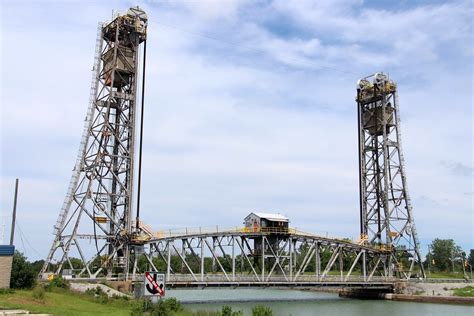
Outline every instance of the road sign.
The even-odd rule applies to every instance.
[[[144,295],[147,296],[157,296],[164,297],[165,293],[165,276],[164,274],[160,274],[156,272],[145,272],[144,289]]]

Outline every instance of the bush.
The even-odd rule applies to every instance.
[[[69,289],[69,282],[66,281],[63,277],[59,275],[55,275],[53,279],[46,285],[46,290],[52,290],[53,288],[68,289]]]
[[[273,314],[272,310],[268,307],[260,305],[258,305],[252,308],[252,316],[273,316]]]
[[[232,316],[232,308],[229,306],[226,305],[222,307],[221,315],[224,316]]]
[[[160,303],[162,302],[166,309],[173,312],[178,312],[183,310],[183,308],[180,302],[175,298],[170,298],[160,301]]]
[[[127,296],[123,295],[112,294],[112,297],[110,298],[117,300],[129,301],[131,299]]]
[[[108,294],[99,286],[95,287],[97,288],[90,288],[85,291],[85,294],[92,296],[96,299],[99,303],[104,304],[108,303],[109,299]]]
[[[173,314],[175,312],[180,312],[184,310],[180,302],[175,298],[167,298],[169,299],[161,300],[157,303],[153,303],[148,300],[146,303],[142,300],[138,300],[131,303],[131,315],[142,315],[146,313],[150,315],[165,316]]]
[[[34,271],[33,266],[27,261],[25,256],[21,252],[15,251],[13,258],[10,285],[11,288],[15,288],[20,289],[24,288],[27,289],[31,288],[35,285],[36,281],[36,275]]]
[[[230,306],[224,305],[222,308],[221,313],[218,315],[225,316],[243,316],[243,312],[241,311],[232,311],[232,308]]]
[[[45,296],[45,290],[43,286],[41,285],[37,285],[33,290],[32,295],[35,300],[42,302],[44,302]]]
[[[131,314],[132,316],[136,316],[143,315],[144,309],[144,302],[141,300],[135,300],[130,303],[131,309]]]
[[[88,288],[84,293],[91,296],[98,296],[106,294],[99,285],[95,288]]]
[[[218,312],[210,311],[197,311],[192,313],[193,316],[221,316],[221,313],[217,311]]]

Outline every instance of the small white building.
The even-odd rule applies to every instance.
[[[250,231],[259,232],[264,232],[287,233],[288,231],[289,224],[289,220],[286,216],[279,214],[269,213],[255,212],[251,212],[244,220],[244,224],[246,228]]]

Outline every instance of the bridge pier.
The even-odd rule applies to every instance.
[[[341,297],[361,299],[372,299],[370,300],[379,299],[385,299],[385,294],[394,292],[393,286],[391,287],[362,287],[344,288],[339,292],[339,296]]]

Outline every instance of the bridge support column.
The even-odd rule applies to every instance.
[[[167,274],[166,276],[168,282],[170,280],[171,266],[171,243],[174,241],[168,241],[168,246],[167,244],[168,249],[167,256]]]
[[[388,262],[388,277],[392,277],[393,275],[393,260],[392,256],[390,256]],[[412,271],[412,268],[410,268],[410,271]],[[414,261],[415,260],[411,261],[414,262]]]
[[[240,250],[240,273],[242,274],[244,270],[244,256],[246,256],[244,250],[242,249],[244,248],[239,246]],[[244,244],[243,239],[243,237],[240,237],[239,236],[241,245],[243,245]]]
[[[232,281],[235,281],[235,250],[235,237],[232,237]]]
[[[204,244],[202,236],[199,240],[200,250],[201,261],[200,264],[200,280],[203,281],[204,281]]]
[[[265,237],[266,236],[262,235],[261,253],[261,280],[264,281],[265,279]]]
[[[341,246],[339,249],[339,261],[340,277],[340,278],[341,283],[344,279],[343,266],[343,249]]]
[[[315,272],[317,280],[320,281],[321,265],[320,247],[320,243],[318,242],[316,243],[315,252]]]
[[[186,252],[185,245],[186,239],[182,239],[181,242],[182,242],[181,255],[184,258],[186,258]],[[183,260],[181,263],[181,273],[184,273],[185,269],[185,264]]]
[[[138,257],[136,251],[134,254],[134,258],[132,274],[132,280],[135,280],[137,270],[138,266]],[[128,281],[128,278],[127,279]]]
[[[293,281],[293,257],[292,253],[293,249],[293,240],[290,236],[289,241],[289,275],[290,281]]]
[[[216,271],[216,261],[215,256],[212,256],[212,272],[215,273]],[[216,247],[216,237],[213,237],[212,240],[213,240],[212,243],[212,252],[215,253]]]
[[[368,281],[367,280],[366,265],[366,252],[364,251],[362,255],[362,271],[364,282]]]

